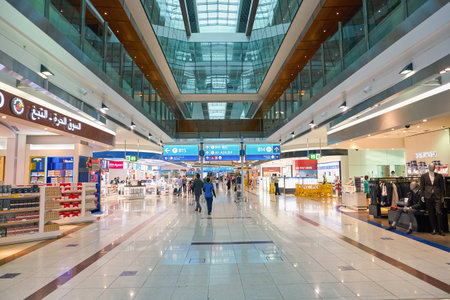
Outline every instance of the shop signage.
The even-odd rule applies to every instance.
[[[132,162],[137,162],[137,156],[135,155],[126,155],[126,160]]]
[[[115,137],[111,134],[85,123],[72,119],[65,115],[34,103],[3,90],[0,90],[0,113],[19,118],[33,123],[63,131],[103,143],[112,145]]]
[[[245,151],[246,153],[246,160],[271,160],[280,159],[281,151],[280,145],[278,144],[248,144]]]
[[[124,169],[124,162],[122,161],[109,161],[109,169]]]
[[[198,145],[165,145],[163,148],[163,159],[166,161],[198,161],[199,157],[199,149]]]
[[[320,154],[318,153],[310,153],[309,155],[309,159],[312,160],[316,160],[320,158]]]
[[[437,157],[437,152],[435,151],[427,151],[429,152],[424,152],[416,153],[416,157],[417,159],[426,158],[430,158]]]
[[[263,177],[268,177],[272,176],[272,174],[276,173],[278,176],[280,173],[280,167],[263,167],[262,169]]]
[[[300,170],[317,170],[317,160],[296,160],[295,163],[295,170],[299,171]]]
[[[227,161],[236,160],[234,161],[240,160],[240,146],[239,144],[229,145],[205,145],[205,161],[222,161],[229,160]]]

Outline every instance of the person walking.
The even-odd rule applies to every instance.
[[[275,192],[275,195],[281,195],[280,191],[279,190],[279,180],[276,174],[274,172],[273,176],[273,180]]]
[[[201,196],[204,183],[203,182],[200,178],[200,174],[197,173],[196,175],[196,179],[193,181],[192,186],[192,187],[195,197],[196,206],[195,211],[201,212],[202,209],[200,205],[200,196]]]
[[[208,178],[207,177],[206,182],[203,186],[203,189],[206,202],[207,203],[208,215],[211,215],[212,208],[213,196],[216,197],[216,196],[213,184],[210,183],[210,178]]]

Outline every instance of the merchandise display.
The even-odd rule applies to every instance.
[[[369,182],[370,194],[369,214],[375,217],[380,217],[383,215],[387,216],[389,207],[393,206],[397,206],[398,203],[404,203],[410,190],[409,187],[410,183],[414,180],[419,181],[419,178],[415,177],[406,177],[404,178],[400,177],[385,177],[381,178],[371,178]]]
[[[31,157],[30,160],[30,184],[43,184],[45,183],[46,161],[46,157],[40,156],[42,157]]]
[[[47,159],[47,178],[46,183],[68,183],[73,182],[74,157],[50,157],[50,155]]]
[[[59,225],[47,224],[58,217],[53,213],[49,213],[53,204],[51,198],[55,191],[51,191],[45,192],[45,188],[40,188],[36,185],[30,186],[21,186],[13,187],[4,185],[0,187],[0,245],[14,243],[23,242],[48,238],[53,238],[60,234]]]
[[[96,183],[61,183],[43,187],[45,189],[58,187],[60,191],[59,195],[55,196],[53,200],[58,204],[52,210],[52,212],[58,212],[58,219],[56,222],[59,224],[75,223],[92,221],[96,218],[91,216],[91,210],[96,209],[98,199],[96,195],[97,193]]]
[[[417,162],[416,160],[411,160],[413,161],[407,162],[407,176],[413,177],[415,176],[419,176],[428,172],[428,166],[426,162],[421,161]],[[441,161],[437,160],[431,162],[435,164],[435,172],[440,174],[444,176],[448,176],[449,172],[448,164],[441,164]]]

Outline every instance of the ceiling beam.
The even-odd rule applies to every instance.
[[[191,31],[190,26],[187,9],[186,2],[185,0],[179,0],[181,12],[182,12],[182,15],[185,28],[186,34],[188,37],[191,36]]]
[[[123,45],[127,52],[153,87],[164,102],[173,112],[177,119],[183,119],[184,117],[177,104],[174,96],[168,88],[165,81],[151,57],[148,49],[141,38],[142,34],[138,31],[134,25],[134,21],[130,20],[129,13],[123,8],[121,0],[91,0],[91,2],[104,20],[108,22],[108,26]]]
[[[250,12],[246,29],[246,36],[251,36],[251,34],[253,27],[258,6],[259,2],[259,0],[252,0],[251,8]]]
[[[293,81],[320,47],[322,43],[336,31],[339,22],[346,23],[362,6],[362,0],[349,0],[345,1],[335,0],[326,0],[309,28],[288,59],[284,67],[279,73],[271,88],[265,97],[262,103],[256,112],[253,118],[262,119]],[[289,30],[295,30],[294,27]]]

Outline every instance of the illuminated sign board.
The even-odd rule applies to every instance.
[[[228,144],[224,145],[214,145],[210,144],[212,145],[206,145],[204,146],[205,156],[205,161],[222,161],[229,160],[227,161],[233,160],[237,161],[240,160],[240,146],[239,144],[231,145]]]
[[[198,145],[165,145],[163,148],[163,159],[166,161],[198,161],[199,159],[199,149]]]
[[[273,160],[280,159],[281,153],[281,149],[279,144],[247,144],[246,147],[246,160]]]

